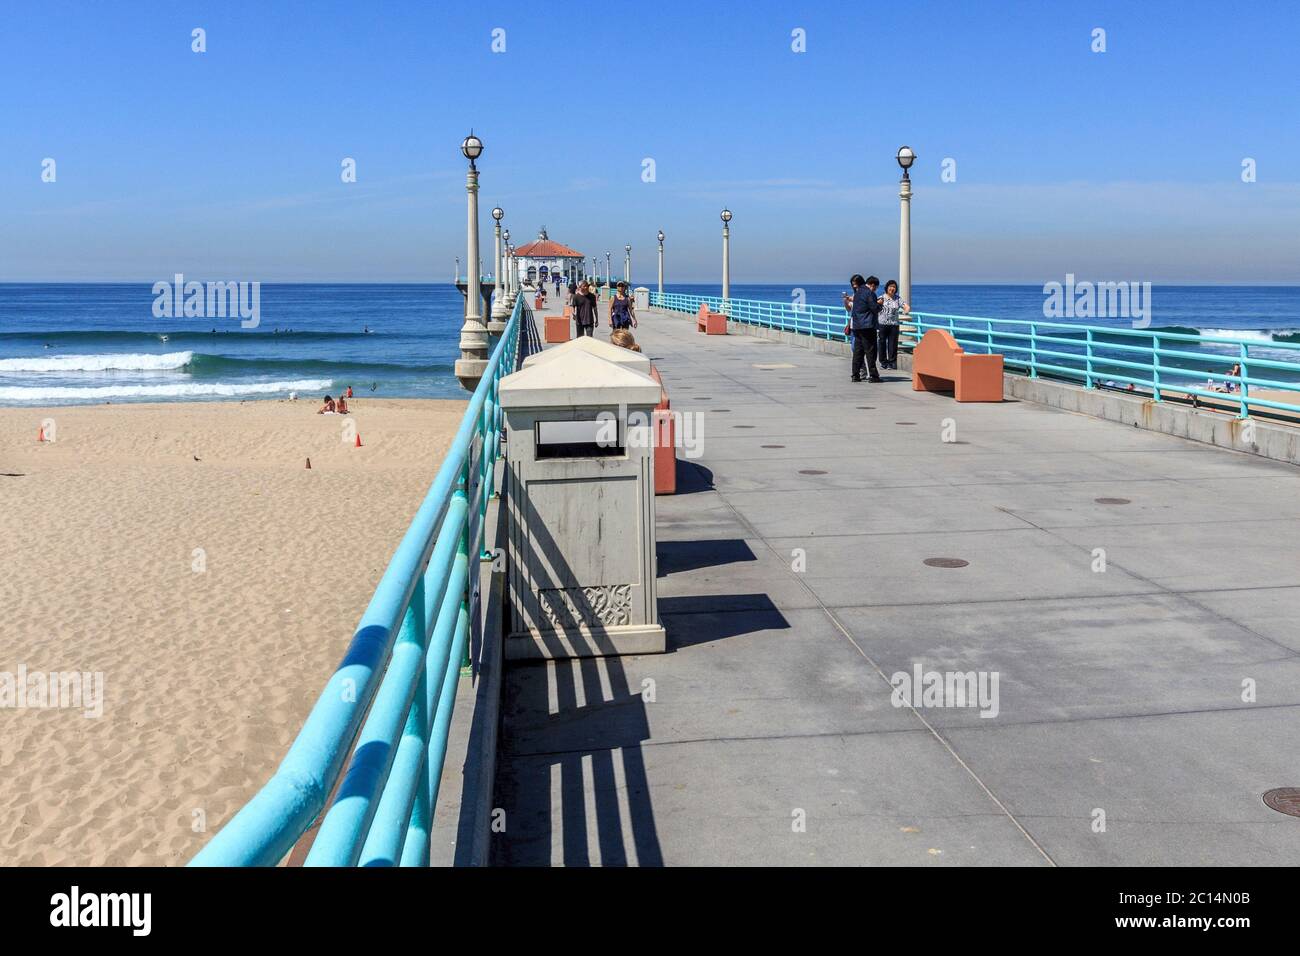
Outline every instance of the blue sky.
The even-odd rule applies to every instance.
[[[500,203],[516,240],[533,239],[538,229],[589,254],[632,246],[636,278],[653,279],[655,231],[668,233],[668,281],[716,281],[720,270],[720,206],[731,206],[733,281],[836,282],[852,271],[897,271],[897,145],[914,146],[914,282],[1021,281],[1062,279],[1300,283],[1300,113],[1295,54],[1300,6],[1287,0],[1227,6],[1208,2],[851,2],[351,3],[308,3],[66,3],[8,4],[0,40],[0,280],[147,280],[172,276],[271,281],[448,281],[465,245],[464,162],[457,148],[471,124],[487,145],[481,161],[484,250],[491,240],[487,210]],[[191,52],[191,30],[206,29],[207,53]],[[340,163],[355,158],[358,182],[342,183]],[[1257,182],[1242,183],[1242,159],[1257,161]],[[56,160],[57,181],[40,181],[44,158]],[[956,160],[956,182],[940,181],[943,159]],[[1090,50],[1096,27],[1106,29],[1106,53]],[[491,51],[493,29],[505,29],[505,53]],[[806,53],[791,50],[794,29],[806,31]],[[644,159],[655,160],[655,182],[642,182]]]

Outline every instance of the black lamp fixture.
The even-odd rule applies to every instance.
[[[896,155],[896,159],[899,165],[903,170],[903,179],[908,181],[909,177],[908,171],[915,161],[916,155],[914,151],[908,146],[904,145],[899,148]]]
[[[461,145],[461,150],[463,154],[470,162],[471,168],[476,168],[475,161],[481,154],[484,148],[481,140],[471,130],[470,134],[464,139]]]

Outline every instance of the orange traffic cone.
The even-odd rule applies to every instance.
[[[44,433],[43,426],[38,428],[38,443],[42,443],[46,441]]]
[[[359,433],[356,436],[355,447],[362,447],[361,439]]]
[[[306,460],[306,470],[310,470],[312,467],[309,456]]]

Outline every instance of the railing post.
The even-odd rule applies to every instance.
[[[475,565],[470,565],[466,577],[461,597],[461,605],[462,613],[469,614],[475,587],[477,583],[480,569]],[[470,525],[473,512],[467,507],[457,550],[458,557],[466,558],[470,552]],[[467,454],[460,477],[459,489],[468,496],[470,490],[469,481],[471,473],[470,456]],[[471,666],[470,653],[471,641],[467,641],[460,665],[461,668],[467,668]],[[484,532],[480,522],[480,535]]]
[[[1248,386],[1246,380],[1249,376],[1248,366],[1249,356],[1249,345],[1244,341],[1239,344],[1240,356],[1239,360],[1240,370],[1239,381],[1240,407],[1239,418],[1249,417]]]
[[[1036,333],[1036,323],[1029,323],[1030,335],[1030,378],[1037,378]]]
[[[1159,352],[1161,347],[1159,335],[1153,335],[1152,339],[1153,343],[1152,354],[1152,377],[1153,399],[1157,402],[1161,402],[1160,375],[1160,357]]]
[[[1085,373],[1085,386],[1090,389],[1094,387],[1093,382],[1092,349],[1092,330],[1089,326],[1085,331],[1085,360],[1086,364]]]

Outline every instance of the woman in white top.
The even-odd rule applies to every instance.
[[[897,369],[897,349],[899,334],[899,315],[908,311],[908,305],[902,301],[898,294],[898,282],[891,279],[886,283],[884,293],[879,297],[880,307],[878,318],[877,338],[879,362],[882,369]]]

